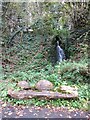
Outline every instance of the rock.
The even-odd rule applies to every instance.
[[[28,83],[29,82],[23,81],[19,81],[17,85],[22,88],[25,89],[29,89],[30,87]]]
[[[78,91],[77,87],[73,87],[62,85],[61,87],[60,85],[60,90],[67,93],[74,94],[78,95],[78,93],[77,89]]]
[[[41,80],[37,82],[35,88],[36,86],[36,90],[37,89],[40,91],[45,90],[49,90],[53,89],[53,85],[50,81],[46,80]]]

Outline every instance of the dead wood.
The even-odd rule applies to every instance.
[[[38,91],[28,90],[24,90],[18,91],[8,90],[8,95],[13,98],[18,99],[28,99],[36,97],[40,98],[41,97],[45,97],[49,99],[57,99],[61,98],[68,99],[73,99],[78,98],[78,94],[74,93],[76,94],[72,93],[74,94],[69,93],[71,94],[66,94],[65,92],[65,94],[57,92],[48,91],[36,92]]]

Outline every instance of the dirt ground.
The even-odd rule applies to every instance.
[[[0,114],[0,118],[2,118],[2,120],[14,120],[15,118],[19,119],[18,118],[22,120],[29,119],[31,120],[32,119],[38,120],[42,118],[45,119],[49,120],[50,119],[63,119],[67,118],[77,120],[89,120],[89,112],[85,111],[83,111],[76,109],[71,109],[63,107],[55,107],[51,106],[53,107],[48,106],[44,107],[28,106],[23,106],[19,105],[13,106],[9,104],[3,103],[1,100]]]

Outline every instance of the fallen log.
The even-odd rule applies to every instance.
[[[28,90],[24,90],[18,91],[8,90],[8,95],[13,98],[18,99],[28,99],[36,97],[40,98],[41,97],[45,97],[49,99],[57,99],[61,98],[68,99],[74,99],[78,98],[78,93],[75,92],[75,95],[74,93],[70,94],[72,93],[68,94],[66,94],[65,92],[65,94],[57,92],[48,91],[36,92],[38,91]]]

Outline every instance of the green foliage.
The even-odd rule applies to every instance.
[[[28,65],[20,70],[20,69],[18,71],[14,71],[14,73],[9,73],[11,74],[7,76],[7,79],[11,80],[11,81],[6,88],[5,84],[1,85],[2,87],[1,94],[1,98],[4,100],[6,100],[14,104],[34,105],[39,106],[44,106],[48,104],[50,104],[56,106],[65,106],[82,109],[88,109],[86,104],[90,98],[89,96],[88,85],[85,80],[86,80],[85,77],[87,78],[87,75],[85,75],[83,76],[80,72],[81,69],[85,71],[87,71],[87,63],[85,63],[85,61],[76,62],[74,61],[64,61],[60,64],[53,67],[49,64],[51,63],[47,63],[47,65],[41,69],[39,69],[39,73],[37,70],[34,69],[34,70],[31,69],[30,71],[30,67],[33,65],[29,66]],[[54,84],[54,91],[58,91],[56,90],[61,86],[59,85],[64,85],[77,86],[78,88],[79,96],[79,100],[60,100],[61,99],[55,100],[41,100],[37,99],[23,100],[18,100],[12,99],[7,96],[7,89],[13,88],[17,90],[21,89],[17,87],[16,84],[18,81],[23,80],[28,80],[28,81],[31,86],[35,86],[33,85],[37,84],[35,83],[41,79],[46,79],[50,81]],[[39,64],[36,63],[36,67],[38,67]],[[40,59],[42,58],[37,58]],[[18,66],[20,67],[20,65]]]
[[[20,45],[15,46],[10,49],[6,51],[7,56],[5,57],[8,59],[11,57],[10,62],[15,64],[14,69],[11,73],[11,70],[10,65],[6,64],[7,67],[3,70],[5,70],[5,74],[3,77],[3,78],[5,81],[9,80],[7,86],[6,83],[2,83],[0,89],[1,87],[1,92],[0,97],[1,99],[12,103],[15,104],[33,105],[40,106],[44,106],[48,104],[50,105],[59,106],[65,106],[82,109],[88,109],[88,105],[87,104],[90,99],[90,95],[88,90],[88,86],[87,82],[89,81],[88,62],[87,57],[82,57],[82,59],[77,61],[75,61],[76,59],[75,60],[72,54],[72,59],[63,61],[62,63],[58,64],[53,67],[51,63],[48,60],[49,52],[51,44],[50,40],[45,43],[41,41],[43,40],[35,40],[33,41],[26,41]],[[78,89],[79,95],[79,99],[77,100],[66,100],[62,99],[54,100],[41,100],[37,99],[23,100],[18,100],[10,98],[7,95],[7,90],[13,88],[18,91],[21,88],[18,88],[16,84],[17,84],[18,81],[26,80],[28,81],[30,85],[34,87],[37,81],[41,80],[42,79],[46,79],[50,81],[54,84],[54,91],[58,91],[58,89],[60,86],[61,85],[65,85],[76,86]],[[83,53],[83,55],[86,54],[87,46],[86,44],[80,44],[80,46],[79,47],[81,51],[85,51]],[[9,55],[12,55],[12,58],[11,56]]]
[[[22,16],[20,17],[24,20],[18,24],[24,27],[24,25],[28,26],[30,25],[34,32],[30,33],[23,33],[21,36],[21,32],[15,36],[11,42],[13,43],[13,47],[12,44],[9,49],[6,45],[10,39],[9,39],[11,34],[9,34],[8,28],[7,26],[6,31],[4,35],[2,43],[3,43],[3,55],[2,57],[4,75],[2,77],[3,81],[0,85],[0,93],[1,91],[0,97],[2,100],[10,102],[14,104],[34,105],[39,106],[44,106],[48,104],[50,105],[59,106],[65,106],[82,109],[88,109],[88,105],[87,104],[89,100],[90,102],[90,90],[88,90],[89,84],[88,86],[89,77],[88,64],[88,60],[87,47],[88,49],[87,40],[87,34],[90,32],[83,32],[86,34],[82,34],[80,30],[80,35],[78,35],[79,31],[74,34],[71,35],[69,30],[68,29],[69,24],[71,25],[68,21],[70,20],[68,10],[72,10],[71,12],[74,10],[69,8],[68,4],[62,4],[45,2],[45,4],[41,3],[42,5],[43,10],[41,14],[42,15],[37,14],[38,11],[29,11],[29,9],[24,11],[21,9],[22,5],[23,4],[15,4],[11,3],[11,6],[9,11],[9,13],[12,8],[12,11],[17,8],[18,9],[16,13],[15,14],[16,18]],[[63,100],[65,99],[49,100],[34,99],[26,100],[17,100],[9,97],[7,94],[8,89],[15,89],[16,91],[20,90],[20,88],[16,86],[18,81],[27,80],[31,86],[35,85],[37,81],[41,80],[42,79],[46,79],[50,81],[54,84],[54,91],[58,91],[58,89],[61,85],[65,85],[76,86],[78,89],[79,95],[79,99],[77,100]],[[58,35],[62,38],[62,43],[66,44],[65,45],[65,50],[69,50],[68,51],[70,55],[70,60],[66,60],[59,64],[53,67],[49,59],[50,55],[51,43],[52,39],[50,39],[50,37],[54,36]],[[31,24],[26,13],[30,13],[29,12],[34,16],[32,17],[34,22]],[[27,7],[32,7],[36,9],[37,10],[35,7],[37,3],[34,3]],[[69,39],[69,43],[66,43],[69,36],[73,39]],[[14,32],[18,29],[16,28],[15,27]],[[9,22],[6,20],[5,24]],[[81,37],[82,39],[84,35],[84,39],[82,41]],[[0,75],[2,75],[3,74],[1,71]],[[54,52],[52,52],[53,56]],[[2,70],[1,66],[0,70]],[[70,5],[72,6],[71,2]]]

